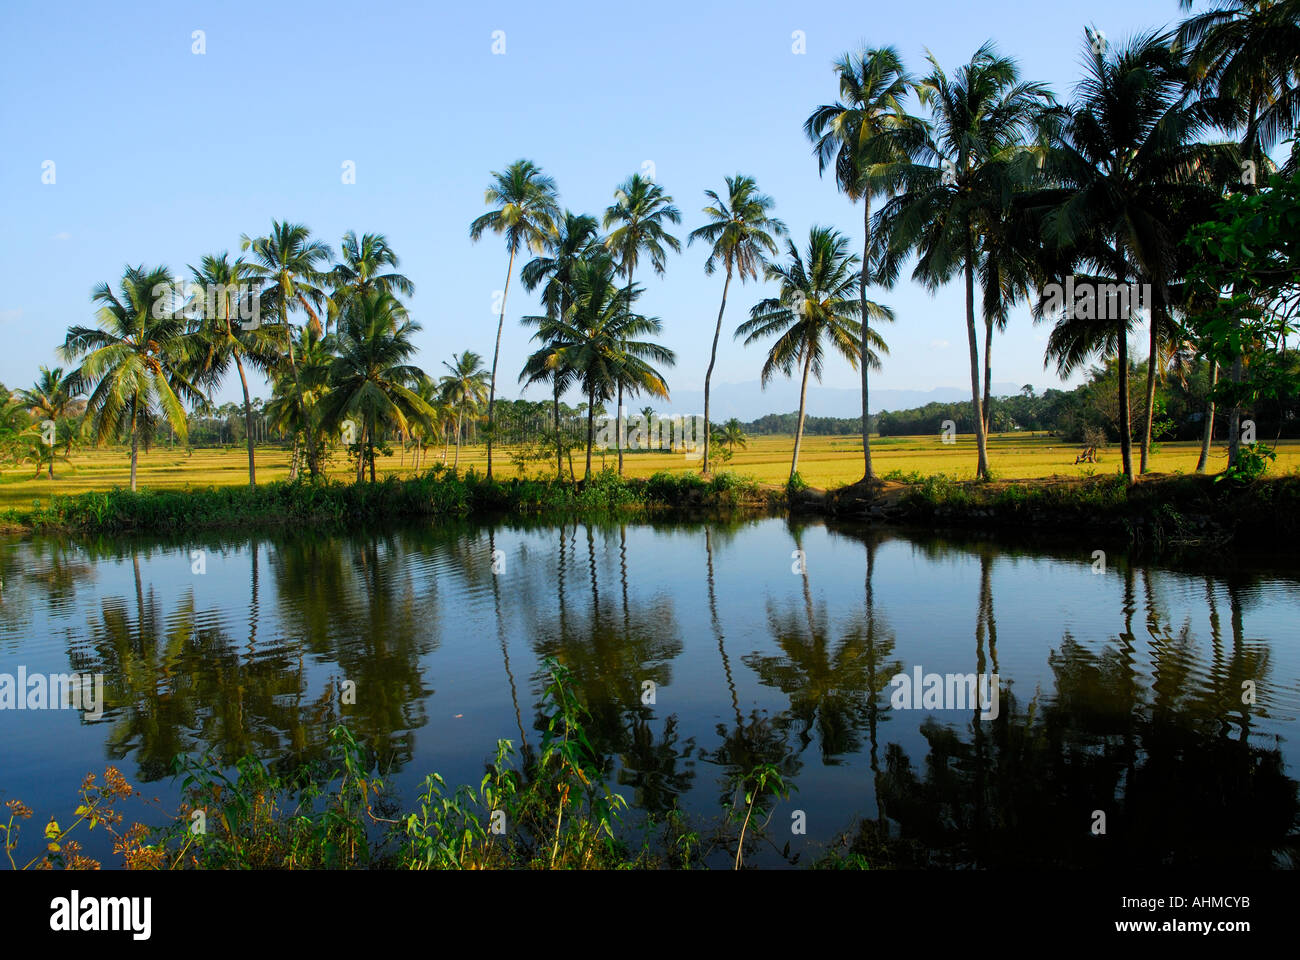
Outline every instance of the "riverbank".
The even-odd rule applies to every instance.
[[[1017,482],[956,481],[942,476],[899,482],[860,483],[829,492],[806,490],[794,496],[791,509],[842,519],[936,527],[1032,530],[1043,533],[1100,532],[1125,539],[1132,546],[1264,546],[1300,534],[1300,476],[1286,476],[1241,483],[1201,475],[1145,476],[1130,487],[1121,475],[1083,479],[1055,478]],[[1263,539],[1259,545],[1247,543],[1253,537]]]
[[[732,474],[659,473],[647,478],[624,478],[606,469],[585,482],[530,479],[488,480],[474,470],[464,474],[438,467],[421,476],[358,484],[329,481],[316,484],[272,482],[254,488],[233,486],[132,492],[120,488],[54,498],[0,514],[0,532],[22,535],[36,531],[77,534],[174,534],[200,531],[303,528],[345,530],[365,525],[442,518],[491,518],[499,515],[553,520],[575,517],[733,519],[787,512],[852,522],[995,531],[1016,530],[1067,535],[1081,531],[1100,532],[1137,547],[1259,545],[1300,534],[1300,476],[1287,476],[1240,483],[1193,475],[1149,476],[1129,487],[1120,476],[984,482],[955,480],[942,475],[852,485],[832,490],[782,488]]]
[[[0,515],[0,531],[19,534],[29,532],[173,534],[207,530],[236,530],[302,527],[340,531],[368,524],[439,518],[488,517],[504,515],[545,518],[598,515],[626,517],[664,515],[691,517],[727,515],[738,511],[758,515],[783,505],[783,494],[727,472],[706,479],[695,473],[660,473],[647,478],[621,478],[612,470],[601,471],[585,482],[529,479],[488,480],[476,471],[461,474],[438,466],[421,476],[406,478],[388,477],[376,483],[307,483],[273,482],[254,487],[214,487],[133,492],[120,488],[37,501],[30,509],[12,509]]]

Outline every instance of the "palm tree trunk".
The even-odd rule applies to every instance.
[[[506,309],[506,301],[510,281],[513,270],[513,261],[515,257],[515,250],[511,248],[509,258],[507,275],[503,292],[502,308],[499,321],[494,350],[494,354],[490,385],[488,412],[487,463],[487,471],[486,476],[488,480],[492,480],[492,460],[493,440],[492,431],[493,423],[496,379],[500,345]]]
[[[1201,448],[1196,469],[1197,474],[1202,474],[1206,471],[1213,437],[1215,409],[1215,403],[1213,399],[1207,399],[1205,415],[1205,422],[1202,435]],[[1217,360],[1213,362],[1209,389],[1211,394],[1216,387],[1219,371],[1219,365]]]
[[[870,217],[871,209],[870,194],[864,196],[864,251],[862,262],[859,297],[862,340],[860,358],[862,390],[862,435],[864,458],[864,481],[869,481],[875,478],[871,460],[869,410],[869,361],[870,349],[868,339],[870,325],[867,307],[867,288],[870,280],[869,267],[871,236]]]
[[[594,421],[595,391],[593,385],[589,391],[588,401],[587,424],[586,465],[584,477],[584,481],[590,478],[592,463],[592,451],[594,440]]]
[[[457,413],[456,428],[456,452],[453,467],[454,470],[458,468],[459,457],[461,445],[461,422],[462,412],[458,409]]]
[[[376,472],[374,446],[374,421],[367,428],[367,451],[369,463],[370,481],[373,484],[376,480]]]
[[[975,322],[974,293],[974,256],[970,226],[968,222],[965,226],[965,248],[966,314],[969,343],[974,425],[976,436],[978,460],[977,465],[977,478],[988,479],[989,475],[986,441],[981,401],[978,344]]]
[[[553,402],[554,426],[556,433],[557,459],[557,480],[562,480],[563,466],[563,445],[560,433],[560,382],[557,375],[554,386]]]
[[[1127,335],[1127,323],[1122,323],[1118,341],[1118,375],[1120,430],[1122,460],[1124,473],[1129,482],[1133,482],[1132,445],[1130,415],[1129,370]]]
[[[713,342],[710,361],[706,374],[704,389],[704,448],[701,472],[707,475],[709,467],[710,445],[710,391],[711,377],[716,361],[716,354],[732,271],[732,266],[729,261]]]
[[[615,439],[618,453],[618,473],[620,477],[624,474],[624,455],[622,442],[623,436],[623,384],[621,379],[618,386],[618,396],[617,401],[618,405],[616,413],[616,435]]]
[[[245,372],[240,358],[237,353],[234,358],[241,383],[243,394],[248,458],[249,480],[250,487],[256,487],[255,472],[254,439],[253,418],[249,391]]]
[[[792,481],[797,471],[797,466],[803,430],[806,405],[806,393],[812,355],[811,344],[805,347],[807,353],[803,367],[799,408],[791,467],[790,477]]]
[[[137,418],[138,402],[134,397],[132,401],[131,426],[131,448],[130,471],[130,488],[133,493],[137,490],[137,472],[139,437]]]
[[[985,319],[986,331],[984,361],[984,383],[982,411],[984,430],[986,441],[991,431],[991,349],[994,333],[994,325],[991,319]]]
[[[1144,432],[1141,443],[1139,473],[1144,474],[1148,471],[1149,454],[1152,436],[1157,368],[1157,357],[1159,329],[1163,321],[1164,309],[1163,304],[1152,304],[1150,320],[1150,335],[1149,354],[1147,366],[1147,380],[1144,407]]]

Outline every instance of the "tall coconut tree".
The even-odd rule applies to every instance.
[[[594,418],[599,405],[613,398],[620,380],[634,390],[655,397],[668,398],[667,381],[655,365],[670,366],[676,361],[672,351],[651,339],[662,331],[661,321],[634,313],[632,307],[642,291],[638,288],[618,285],[618,266],[605,251],[593,251],[573,268],[573,301],[566,315],[554,321],[549,335],[557,352],[557,362],[570,369],[586,395],[587,441],[585,478],[590,478],[594,435]]]
[[[557,319],[567,312],[572,300],[572,273],[574,265],[588,253],[591,246],[599,242],[599,224],[595,217],[566,210],[547,246],[545,253],[529,261],[521,271],[521,280],[526,290],[532,292],[540,286],[544,315],[523,317],[521,323],[538,327],[533,339],[542,346],[530,355],[520,376],[520,383],[550,382],[552,386],[552,404],[556,435],[557,459],[557,477],[563,473],[563,445],[560,433],[560,397],[571,384],[570,371],[557,361],[557,354],[550,344],[550,320]]]
[[[666,224],[680,224],[680,211],[672,204],[672,197],[651,180],[635,173],[616,190],[614,203],[607,208],[603,217],[603,227],[611,231],[605,242],[606,247],[616,258],[629,290],[642,253],[646,254],[655,274],[661,276],[665,272],[668,249],[680,254],[681,244],[667,229]],[[624,468],[623,437],[623,395],[625,384],[618,384],[616,415],[616,442],[618,453],[618,469],[621,476]]]
[[[1001,212],[1006,202],[1006,167],[1039,137],[1042,123],[1053,102],[1050,92],[1041,84],[1021,81],[1015,60],[1000,55],[990,41],[979,48],[968,63],[950,77],[930,54],[930,73],[917,84],[920,103],[930,110],[931,134],[911,159],[890,165],[885,176],[904,185],[877,213],[874,229],[883,264],[876,276],[891,285],[909,253],[918,255],[913,275],[933,292],[959,274],[964,278],[973,411],[977,450],[977,476],[990,476],[981,390],[979,345],[976,324],[976,280],[980,259],[979,238],[984,221]]]
[[[60,353],[68,362],[80,362],[67,379],[69,392],[87,394],[87,415],[96,443],[118,438],[130,444],[130,488],[136,491],[139,449],[142,444],[148,449],[160,424],[166,422],[181,439],[188,435],[184,403],[199,405],[205,400],[202,390],[189,379],[194,360],[194,341],[186,334],[186,321],[177,308],[174,278],[166,268],[126,267],[116,294],[106,282],[95,287],[91,302],[98,304],[98,327],[70,326]]]
[[[231,261],[227,252],[204,256],[198,266],[190,266],[192,280],[206,295],[193,305],[197,314],[198,380],[210,389],[217,386],[233,364],[239,378],[242,392],[250,486],[256,486],[255,437],[252,405],[248,383],[247,367],[267,373],[277,360],[278,344],[271,328],[245,323],[241,318],[249,312],[240,302],[241,298],[258,295],[249,283],[254,274],[242,257]]]
[[[770,215],[775,200],[760,192],[753,177],[739,174],[726,178],[725,199],[712,189],[705,192],[711,203],[702,210],[709,222],[688,234],[688,246],[699,240],[708,244],[711,250],[705,264],[706,275],[712,276],[720,266],[725,270],[724,286],[704,387],[704,453],[700,471],[708,472],[711,427],[710,420],[710,386],[730,283],[734,275],[743,283],[748,279],[756,279],[767,266],[767,256],[778,253],[777,238],[787,235],[788,231],[783,221]]]
[[[880,334],[858,319],[864,306],[858,294],[861,281],[860,259],[849,251],[849,240],[832,228],[815,226],[810,230],[806,255],[801,255],[793,241],[787,241],[788,263],[768,265],[765,277],[779,283],[779,296],[762,300],[751,309],[750,319],[739,325],[734,334],[748,345],[775,337],[762,367],[761,382],[765,387],[777,372],[791,377],[797,369],[801,378],[800,399],[790,476],[796,475],[805,419],[807,386],[810,375],[821,382],[827,346],[843,356],[855,367],[864,358],[878,370],[880,355],[889,352]],[[878,321],[893,321],[893,313],[889,308],[868,300],[865,308],[869,316]],[[869,341],[865,349],[861,342],[864,332]]]
[[[330,369],[330,391],[320,400],[318,413],[324,429],[335,430],[346,421],[359,422],[362,429],[360,444],[368,462],[371,483],[376,479],[375,442],[380,430],[395,429],[406,440],[414,424],[428,427],[436,413],[416,390],[425,373],[409,362],[417,352],[411,336],[420,330],[419,324],[406,319],[406,312],[392,294],[378,289],[350,296],[338,324],[338,355]],[[359,453],[358,480],[361,473],[361,457]]]
[[[872,199],[892,193],[898,185],[897,168],[924,143],[925,123],[906,111],[904,104],[914,84],[894,46],[844,53],[833,65],[839,88],[839,101],[817,107],[804,122],[804,133],[811,139],[821,175],[831,166],[838,189],[853,202],[862,201],[864,241],[859,289],[860,315],[869,330],[870,313],[866,306],[871,279]],[[865,481],[874,479],[870,448],[869,373],[872,363],[858,362],[862,380],[862,433]],[[861,339],[865,349],[870,337]]]
[[[266,236],[256,238],[241,236],[241,250],[252,252],[253,259],[249,263],[250,273],[266,282],[262,297],[263,312],[277,320],[295,388],[301,391],[295,354],[295,338],[289,316],[300,309],[308,316],[307,325],[315,337],[321,338],[325,331],[321,319],[322,311],[328,321],[333,311],[332,303],[324,291],[328,278],[327,266],[332,259],[332,251],[328,245],[311,237],[310,230],[305,225],[273,220],[271,230]],[[319,463],[312,432],[308,429],[306,438],[308,467],[312,477],[318,475]]]
[[[518,381],[525,387],[533,383],[550,383],[552,387],[552,416],[555,432],[557,463],[557,480],[563,476],[563,461],[564,439],[561,432],[560,396],[576,382],[576,371],[566,363],[559,337],[562,331],[562,324],[558,316],[546,315],[537,315],[520,318],[524,324],[538,327],[533,339],[541,344],[526,360]]]
[[[476,353],[468,350],[458,355],[454,354],[451,363],[444,361],[443,365],[449,372],[439,380],[442,398],[456,410],[455,428],[456,452],[453,468],[458,467],[463,419],[466,413],[476,413],[490,390],[487,373],[482,366],[482,358]]]
[[[539,254],[545,251],[556,233],[555,221],[559,214],[556,185],[552,178],[543,174],[540,168],[529,160],[520,159],[501,172],[493,172],[493,183],[485,190],[485,203],[493,209],[474,220],[470,227],[470,239],[476,243],[485,231],[490,231],[504,237],[509,258],[495,343],[488,398],[487,477],[491,480],[496,375],[509,286],[516,254],[523,248]]]

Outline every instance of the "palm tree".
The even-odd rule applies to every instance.
[[[642,250],[648,254],[652,268],[657,275],[663,276],[666,265],[667,247],[680,254],[681,243],[665,229],[665,223],[680,224],[680,212],[660,186],[639,174],[634,174],[615,191],[615,203],[606,209],[603,219],[604,229],[614,228],[605,241],[606,249],[616,256],[630,290]],[[616,415],[616,437],[619,475],[623,474],[623,396],[624,384],[619,382]]]
[[[1167,313],[1174,300],[1170,287],[1177,271],[1178,245],[1195,211],[1210,209],[1217,195],[1215,168],[1225,163],[1235,169],[1234,149],[1197,143],[1198,134],[1208,126],[1207,114],[1184,99],[1187,71],[1170,47],[1170,34],[1137,35],[1122,46],[1103,45],[1090,30],[1086,35],[1086,73],[1052,137],[1045,173],[1060,186],[1043,192],[1045,242],[1067,261],[1091,266],[1097,276],[1083,278],[1094,284],[1146,282],[1152,290],[1146,414],[1141,470],[1147,466],[1157,359],[1174,328]],[[1068,366],[1082,361],[1088,349],[1114,350],[1118,360],[1119,425],[1124,473],[1133,480],[1128,341],[1133,309],[1098,320],[1064,317],[1048,346]]]
[[[463,416],[467,412],[476,412],[490,389],[487,379],[487,373],[482,367],[482,358],[476,353],[468,350],[459,355],[453,354],[452,363],[443,362],[449,373],[440,379],[441,394],[444,400],[456,409],[455,435],[456,439],[456,454],[453,468],[458,467]]]
[[[914,250],[919,258],[912,275],[934,292],[960,271],[964,277],[973,410],[978,454],[977,474],[981,479],[990,476],[980,378],[975,299],[975,277],[980,262],[978,238],[985,223],[1000,214],[1007,201],[1007,167],[1022,157],[1029,139],[1037,139],[1042,122],[1053,101],[1050,93],[1041,84],[1021,82],[1015,60],[998,55],[992,43],[987,41],[951,79],[930,54],[931,72],[917,85],[918,98],[931,112],[931,132],[927,142],[915,151],[915,159],[893,163],[883,175],[904,185],[900,194],[888,200],[876,217],[873,230],[883,262],[877,277],[892,285],[906,256]]]
[[[747,436],[740,421],[733,416],[723,426],[720,432],[720,438],[722,443],[726,444],[729,449],[733,454],[736,446],[747,448]]]
[[[91,302],[100,304],[97,314],[98,328],[70,326],[60,353],[65,360],[81,363],[68,377],[67,388],[73,394],[88,393],[87,412],[97,444],[111,438],[130,438],[130,490],[137,490],[138,451],[142,441],[148,450],[159,422],[166,421],[180,438],[188,436],[184,403],[201,404],[205,397],[188,375],[193,363],[192,341],[186,335],[186,323],[173,302],[174,279],[166,268],[126,267],[117,295],[106,282],[95,287]]]
[[[518,379],[525,388],[532,383],[547,382],[552,384],[553,421],[555,432],[557,460],[557,480],[563,476],[563,461],[564,439],[561,432],[560,407],[560,397],[575,381],[577,372],[567,365],[557,339],[560,329],[559,320],[548,315],[521,317],[523,324],[538,326],[533,338],[543,345],[529,355]]]
[[[496,374],[509,285],[516,253],[524,247],[538,254],[544,251],[556,233],[555,220],[559,213],[555,182],[531,161],[520,159],[501,172],[493,172],[494,181],[485,192],[485,203],[495,208],[473,221],[470,227],[470,239],[476,243],[487,229],[504,236],[509,256],[506,280],[502,293],[502,304],[495,344],[488,399],[487,478],[491,479]]]
[[[65,418],[74,400],[74,394],[69,391],[69,378],[60,367],[56,367],[52,370],[41,364],[38,377],[31,389],[22,389],[16,392],[16,399],[40,421],[49,421],[55,423],[57,428]],[[54,463],[53,445],[44,444],[50,448],[47,467],[49,479],[54,479],[53,467]],[[64,432],[70,447],[72,434],[65,428]],[[43,457],[38,460],[38,476],[40,463],[44,461]]]
[[[318,311],[325,308],[327,321],[335,308],[322,289],[329,276],[323,268],[333,257],[328,244],[311,239],[310,230],[305,225],[273,220],[270,234],[259,238],[241,237],[241,250],[252,250],[255,259],[249,264],[250,273],[268,283],[263,295],[263,305],[267,313],[278,318],[288,356],[290,370],[296,390],[302,391],[294,352],[295,340],[289,319],[290,312],[301,309],[308,315],[308,326],[318,339],[324,334]],[[309,470],[313,479],[317,474],[319,466],[312,430],[308,428],[306,438]]]
[[[735,337],[745,336],[745,345],[776,336],[762,368],[761,382],[765,386],[778,371],[790,377],[797,366],[801,369],[801,393],[790,476],[795,477],[804,425],[807,386],[810,373],[821,382],[825,340],[854,366],[864,357],[878,370],[880,355],[889,351],[877,332],[857,319],[863,306],[858,294],[861,277],[858,257],[848,252],[848,239],[830,227],[813,227],[810,231],[805,261],[792,241],[787,241],[788,265],[768,265],[765,278],[779,282],[779,297],[765,299],[751,309],[750,319],[737,327]],[[870,317],[881,321],[894,319],[891,309],[868,300],[865,305]],[[865,349],[861,343],[864,328],[869,341]]]
[[[672,351],[647,338],[661,333],[661,321],[633,313],[631,307],[642,291],[634,286],[617,286],[617,268],[612,258],[602,250],[594,250],[573,268],[573,301],[566,316],[551,321],[550,334],[556,351],[557,363],[572,370],[587,397],[587,425],[586,478],[590,478],[595,416],[598,405],[612,398],[620,381],[634,390],[667,399],[668,389],[664,377],[652,364],[671,365],[676,361]]]
[[[866,307],[870,275],[872,198],[891,193],[897,184],[886,173],[908,158],[924,140],[925,124],[904,110],[903,101],[914,85],[893,46],[843,54],[833,65],[839,83],[840,101],[817,107],[804,123],[804,132],[813,143],[820,175],[833,163],[836,185],[852,202],[863,201],[864,242],[859,290],[859,316],[870,314]],[[870,362],[859,362],[862,379],[862,431],[865,481],[874,479],[870,448],[869,387]]]
[[[434,415],[433,409],[414,389],[425,376],[419,368],[408,363],[417,350],[410,337],[421,329],[418,323],[405,319],[406,312],[392,294],[381,290],[372,290],[349,297],[338,327],[338,355],[330,369],[331,389],[318,404],[321,423],[328,430],[337,429],[346,419],[359,418],[363,429],[362,441],[372,484],[376,478],[374,446],[379,429],[396,429],[405,440],[413,424],[429,425]],[[362,468],[358,457],[358,480]]]
[[[708,472],[710,432],[709,416],[711,376],[715,365],[717,348],[730,283],[735,273],[743,284],[747,278],[756,279],[767,264],[766,254],[775,254],[778,249],[775,237],[785,236],[788,232],[784,222],[768,215],[775,203],[770,197],[760,193],[754,178],[739,174],[726,178],[726,201],[711,189],[705,195],[713,202],[702,210],[711,222],[689,233],[688,246],[698,240],[710,244],[710,252],[705,264],[706,275],[712,275],[720,264],[725,268],[726,276],[704,388],[704,454],[701,467],[702,472]]]
[[[329,280],[333,288],[330,299],[334,309],[341,312],[351,298],[374,291],[380,291],[409,297],[415,293],[414,285],[405,275],[395,272],[401,263],[384,235],[367,233],[358,238],[354,231],[349,230],[344,236],[341,247],[342,261],[329,270]],[[397,305],[402,312],[406,308],[399,301]],[[383,272],[389,267],[394,272]]]
[[[217,255],[204,256],[198,267],[190,266],[193,282],[203,289],[219,295],[212,297],[212,316],[208,316],[207,298],[199,305],[201,325],[197,332],[200,352],[198,379],[208,387],[215,387],[223,378],[233,362],[242,388],[250,487],[256,486],[253,415],[245,366],[267,372],[277,360],[273,335],[263,326],[245,328],[238,319],[242,316],[238,300],[252,271],[242,257],[230,262],[227,252]]]
[[[309,325],[296,331],[295,353],[297,358],[294,376],[285,364],[278,364],[270,370],[274,395],[263,411],[271,427],[294,437],[289,471],[292,479],[299,474],[299,438],[303,439],[303,446],[310,442],[315,449],[320,426],[315,404],[330,390],[330,371],[336,356],[336,338],[334,334],[317,335]]]
[[[545,316],[522,317],[522,323],[539,327],[533,338],[543,345],[529,357],[519,378],[525,386],[535,382],[551,382],[553,389],[552,403],[556,435],[557,459],[557,478],[563,473],[563,444],[560,432],[560,396],[571,384],[571,371],[564,369],[551,345],[552,336],[549,321],[564,315],[568,311],[571,301],[573,267],[598,240],[598,223],[595,217],[566,210],[554,236],[548,242],[547,254],[532,259],[521,269],[521,282],[530,293],[540,285]]]

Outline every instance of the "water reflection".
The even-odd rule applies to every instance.
[[[1300,656],[1285,634],[1299,607],[1294,574],[1232,564],[1218,569],[1133,563],[1113,555],[1105,578],[1069,551],[777,521],[728,525],[450,525],[332,537],[306,535],[184,543],[29,540],[0,549],[0,672],[27,668],[103,673],[108,709],[93,731],[99,756],[45,715],[0,712],[0,744],[0,791],[35,805],[64,803],[83,773],[112,758],[138,780],[165,782],[174,755],[212,750],[228,760],[249,753],[288,764],[322,751],[331,726],[344,719],[400,786],[434,768],[452,780],[475,781],[498,736],[531,754],[543,728],[544,659],[567,666],[591,715],[588,734],[606,776],[638,812],[661,814],[678,807],[711,817],[756,764],[772,764],[800,790],[794,805],[818,810],[805,841],[811,853],[851,826],[854,848],[875,864],[911,867],[994,867],[1016,865],[1291,865],[1298,819],[1295,738]],[[889,680],[915,666],[1003,677],[999,714],[892,709]],[[195,550],[207,551],[207,574],[191,573]],[[1106,834],[1092,833],[1096,810],[1106,814]]]

